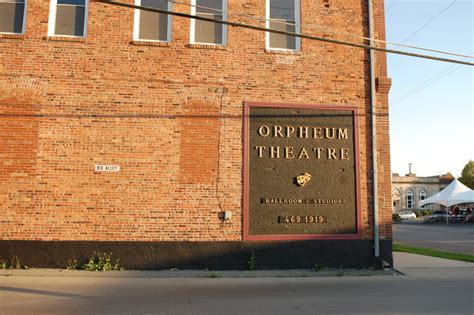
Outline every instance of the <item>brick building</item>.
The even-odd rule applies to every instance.
[[[391,194],[387,96],[390,85],[386,70],[386,56],[381,51],[375,54],[378,191],[380,256],[374,255],[374,222],[370,64],[368,51],[336,44],[222,25],[180,17],[130,9],[86,0],[15,0],[0,3],[0,208],[0,257],[18,256],[29,266],[65,266],[67,259],[76,258],[98,251],[112,251],[129,268],[245,268],[252,252],[261,268],[289,268],[319,265],[343,267],[378,265],[383,261],[391,262]],[[245,135],[252,127],[252,111],[274,109],[277,116],[286,110],[296,123],[293,128],[287,121],[270,128],[268,121],[259,125],[260,136],[294,134],[306,139],[306,131],[291,110],[296,109],[320,117],[350,114],[349,127],[337,129],[342,142],[350,137],[348,147],[320,149],[330,167],[339,167],[328,159],[348,160],[350,181],[348,197],[339,198],[335,189],[329,190],[332,204],[350,203],[347,232],[337,226],[347,215],[336,216],[328,204],[328,214],[317,215],[324,228],[313,227],[292,233],[291,223],[282,221],[277,234],[269,227],[253,225],[251,196],[259,190],[249,157],[256,154]],[[287,0],[183,1],[197,6],[137,0],[136,3],[184,13],[344,40],[348,37],[336,33],[369,36],[368,1],[342,0]],[[385,39],[383,0],[374,0],[375,38]],[[322,172],[304,187],[293,185],[291,189],[309,189],[313,183],[336,186],[335,174]],[[281,146],[285,158],[315,159],[308,154]],[[319,138],[319,128],[308,119],[313,138]],[[264,202],[287,203],[294,199],[277,199]],[[300,211],[304,220],[313,223],[314,218]],[[330,128],[325,124],[326,139],[331,139]],[[327,203],[315,198],[312,203]]]

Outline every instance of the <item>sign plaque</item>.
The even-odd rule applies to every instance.
[[[119,172],[120,170],[120,166],[118,165],[95,165],[95,169],[93,169],[97,172]]]
[[[284,105],[260,103],[245,103],[244,137],[244,240],[332,239],[357,238],[359,231],[359,193],[357,124],[354,107],[340,106]]]

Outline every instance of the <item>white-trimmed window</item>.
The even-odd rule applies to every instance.
[[[396,210],[397,210],[400,204],[400,194],[398,190],[393,190],[392,193],[392,201],[393,209]]]
[[[425,190],[423,188],[418,194],[418,198],[420,202],[426,199],[427,198],[427,194]],[[424,209],[427,207],[425,206],[420,207],[423,209]]]
[[[167,42],[171,41],[171,16],[168,14],[153,12],[142,10],[135,10],[135,14],[134,33],[133,38],[134,40],[153,41]],[[135,0],[135,5],[140,6],[149,7],[169,11],[173,10],[171,1],[165,0]]]
[[[226,25],[217,23],[191,19],[191,43],[221,45],[226,45]],[[227,8],[227,0],[192,0],[191,14],[197,16],[218,20],[226,20],[227,16],[226,12]]]
[[[82,37],[86,37],[87,27],[88,0],[51,0],[51,4],[49,20],[48,35],[51,36],[61,36]]]
[[[414,205],[414,195],[412,191],[413,190],[408,190],[405,194],[405,203],[406,209],[413,209]]]
[[[300,33],[300,0],[266,0],[266,27],[271,29],[294,33]],[[296,51],[300,50],[300,38],[295,36],[271,33],[267,31],[266,36],[266,48],[268,49],[289,50]]]
[[[0,0],[0,33],[17,34],[23,34],[25,25],[26,5],[26,0]]]

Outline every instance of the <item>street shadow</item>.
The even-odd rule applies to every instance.
[[[50,291],[20,288],[10,287],[4,286],[0,286],[0,291],[5,291],[19,293],[33,294],[50,296],[59,297],[77,298],[82,299],[88,299],[93,297],[91,296],[87,296],[78,294],[74,294],[59,292]]]

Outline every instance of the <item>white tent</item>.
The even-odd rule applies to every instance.
[[[434,195],[420,202],[418,206],[422,206],[428,204],[440,204],[448,207],[456,204],[468,202],[474,202],[472,194],[473,191],[464,185],[455,178],[446,188]],[[459,195],[463,193],[466,193],[466,195]]]
[[[474,190],[468,190],[470,191],[466,191],[459,193],[453,195],[450,201],[450,205],[460,204],[465,203],[474,203]]]

